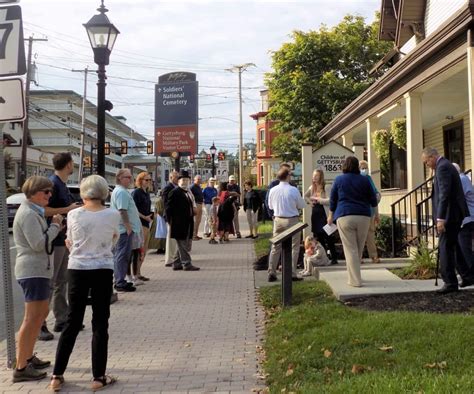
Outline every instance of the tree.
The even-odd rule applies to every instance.
[[[272,55],[273,72],[266,74],[266,83],[269,89],[270,104],[269,117],[277,122],[274,129],[279,133],[272,143],[273,152],[284,160],[299,161],[302,142],[310,142],[317,146],[318,142],[317,133],[337,114],[366,89],[381,74],[369,75],[369,72],[374,65],[391,47],[391,43],[378,41],[377,35],[379,23],[378,19],[368,26],[363,17],[347,15],[339,24],[332,28],[322,25],[318,31],[293,31],[291,42],[286,43]]]

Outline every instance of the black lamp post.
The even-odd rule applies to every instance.
[[[210,148],[211,157],[212,163],[212,177],[215,177],[215,155],[217,151],[216,147],[215,146],[214,141],[212,145]]]
[[[84,26],[86,29],[94,55],[94,62],[99,66],[98,71],[98,76],[97,123],[97,173],[104,177],[105,175],[105,111],[107,108],[105,96],[106,78],[105,66],[109,64],[109,58],[118,34],[120,33],[116,27],[111,23],[105,13],[109,11],[104,5],[104,0],[101,0],[101,5],[97,10],[100,14],[93,16]]]

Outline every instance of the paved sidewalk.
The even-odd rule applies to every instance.
[[[263,313],[257,305],[254,287],[252,264],[254,257],[253,241],[245,239],[232,239],[228,245],[209,245],[207,240],[193,242],[193,263],[202,269],[198,272],[183,272],[164,267],[163,255],[148,254],[143,271],[152,280],[139,288],[136,293],[119,294],[119,301],[111,306],[108,373],[119,377],[119,381],[104,392],[110,393],[159,392],[251,392],[264,387],[257,377],[258,371],[257,350],[260,340],[259,322],[263,320]],[[85,321],[86,329],[80,333],[65,376],[67,384],[61,392],[89,391],[91,375],[90,352],[91,330],[89,307]],[[20,392],[25,393],[44,393],[50,379],[38,382],[11,384],[11,371],[6,370],[6,357],[5,344],[0,342],[0,393]],[[52,342],[38,342],[36,350],[41,358],[53,361],[58,335]],[[242,215],[240,223],[246,222]]]

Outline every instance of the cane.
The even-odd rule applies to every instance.
[[[439,257],[440,251],[439,252],[439,247],[438,245],[437,251],[436,264],[435,281],[435,286],[438,286],[438,282],[439,266],[440,261]]]

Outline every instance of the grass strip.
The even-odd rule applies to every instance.
[[[472,393],[474,386],[474,359],[472,352],[474,317],[470,314],[435,314],[408,312],[370,312],[348,307],[337,301],[326,284],[319,282],[294,283],[293,292],[293,307],[284,310],[280,308],[280,285],[260,289],[260,298],[267,312],[266,338],[264,348],[266,356],[265,371],[268,375],[267,380],[271,393],[448,393]]]
[[[270,250],[270,244],[269,240],[272,235],[272,229],[273,221],[268,221],[265,223],[260,222],[258,226],[258,233],[259,237],[255,241],[255,251],[257,259],[268,254]]]

